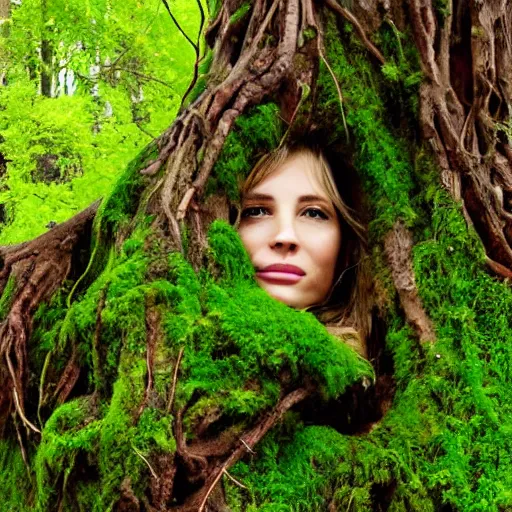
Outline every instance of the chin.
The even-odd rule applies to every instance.
[[[295,309],[303,309],[307,307],[298,295],[297,290],[293,290],[290,286],[283,289],[285,287],[275,286],[262,286],[273,298]]]

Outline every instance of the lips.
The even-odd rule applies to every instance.
[[[273,264],[257,270],[256,275],[259,278],[271,283],[280,284],[294,284],[300,281],[306,273],[299,267],[288,264]]]
[[[279,272],[293,274],[301,276],[305,275],[305,272],[299,267],[293,265],[287,264],[273,264],[257,270],[260,272]]]

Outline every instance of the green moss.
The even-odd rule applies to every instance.
[[[242,4],[237,10],[236,12],[231,15],[230,19],[230,23],[235,24],[245,18],[247,14],[251,11],[252,6],[251,2],[247,1]]]
[[[134,430],[134,414],[141,403],[144,395],[145,384],[146,364],[144,356],[136,358],[127,354],[121,358],[119,365],[119,375],[114,385],[112,398],[103,422],[100,434],[99,451],[99,465],[101,477],[101,492],[106,509],[111,501],[115,497],[125,477],[128,475],[135,484],[142,478],[143,471],[147,469],[144,462],[137,454],[132,447]]]
[[[65,404],[57,408],[45,425],[34,462],[37,486],[37,499],[36,510],[46,511],[52,509],[60,494],[65,503],[69,491],[66,487],[69,476],[74,469],[77,458],[80,454],[94,454],[97,449],[101,421],[96,418],[95,406],[90,398],[83,398]],[[58,475],[63,475],[64,479],[60,480]],[[57,481],[60,485],[54,485]]]
[[[399,217],[410,227],[415,221],[416,215],[410,199],[414,187],[411,175],[412,167],[407,142],[399,139],[390,126],[385,104],[381,97],[379,84],[366,54],[356,48],[349,49],[345,47],[333,18],[328,18],[326,30],[327,59],[340,84],[344,100],[344,107],[347,111],[346,121],[355,139],[355,163],[361,176],[374,210],[372,225],[372,233],[377,238],[388,230]],[[344,139],[343,124],[339,118],[339,99],[334,81],[326,66],[322,63],[319,78],[318,118],[323,124],[334,128],[330,133],[330,143],[334,144]]]
[[[276,104],[268,103],[255,107],[244,116],[237,118],[235,125],[227,138],[208,184],[207,192],[224,191],[232,201],[238,199],[240,181],[247,175],[260,157],[277,147],[284,133],[282,120],[279,116],[279,110]]]
[[[308,27],[302,32],[303,40],[304,38],[304,43],[306,43],[315,38],[316,38],[317,34],[316,29],[315,29],[312,27]]]
[[[290,417],[288,422],[265,439],[258,448],[258,453],[250,464],[241,461],[233,470],[233,475],[249,487],[258,504],[255,510],[264,511],[290,510],[290,504],[294,505],[294,510],[325,511],[330,505],[337,510],[372,510],[369,487],[353,488],[349,482],[337,488],[325,483],[332,480],[334,475],[340,475],[340,469],[350,470],[352,456],[348,456],[352,443],[351,439],[338,433],[332,428],[315,426],[307,427],[300,425],[300,418]],[[235,490],[230,483],[231,493]],[[237,490],[241,495],[245,491]],[[300,426],[294,426],[298,421]]]
[[[16,287],[16,280],[11,273],[0,298],[0,319],[4,320],[9,312],[11,308],[13,301],[15,297]]]
[[[387,111],[394,114],[393,123],[405,136],[414,138],[418,119],[419,103],[418,105],[419,88],[423,75],[420,64],[420,60],[417,49],[413,43],[413,37],[410,31],[400,32],[391,20],[386,20],[379,29],[375,37],[376,42],[385,56],[386,62],[381,69],[384,78],[391,83],[381,88],[381,94],[386,105]]]
[[[32,509],[33,492],[32,491],[33,483],[31,475],[27,471],[19,445],[13,441],[2,439],[0,442],[0,490],[2,498],[2,509],[15,512],[27,512]]]

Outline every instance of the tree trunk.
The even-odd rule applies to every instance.
[[[0,38],[7,38],[9,34],[10,5],[10,0],[0,0]],[[0,73],[0,87],[5,85],[6,79],[5,72],[3,69]],[[0,53],[0,58],[5,59],[6,57],[1,50]]]
[[[51,40],[49,38],[49,32],[51,29],[48,25],[48,9],[47,0],[41,0],[41,26],[42,36],[40,50],[40,74],[41,94],[46,97],[51,98],[53,95],[53,49]]]
[[[333,0],[225,0],[214,9],[206,34],[208,50],[176,121],[131,165],[109,197],[32,242],[3,249],[0,348],[0,414],[6,452],[0,462],[18,478],[0,480],[0,487],[13,509],[70,510],[268,510],[271,506],[304,510],[505,510],[512,505],[510,494],[510,374],[512,301],[508,280],[512,275],[511,221],[512,167],[510,108],[512,101],[512,3],[414,0],[340,4]],[[251,267],[232,228],[212,219],[229,220],[231,205],[236,203],[237,184],[261,155],[280,145],[313,135],[355,167],[367,199],[373,291],[371,302],[374,325],[368,346],[376,377],[354,352],[329,336],[315,318],[273,302],[253,284]],[[37,486],[22,478],[23,462]]]
[[[8,21],[10,17],[10,0],[0,0],[0,25],[1,29],[0,32],[0,36],[5,37],[8,35]]]

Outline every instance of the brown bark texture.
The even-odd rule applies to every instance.
[[[334,14],[340,22],[353,28],[373,67],[379,69],[386,60],[371,35],[384,23],[391,23],[403,32],[411,28],[423,75],[419,97],[419,124],[422,138],[431,146],[445,188],[462,203],[466,218],[480,236],[492,271],[506,278],[512,277],[512,160],[510,112],[512,101],[512,2],[508,0],[479,1],[387,0],[355,0],[346,5],[335,0],[253,0],[249,16],[236,23],[233,16],[243,5],[243,0],[224,0],[206,29],[206,40],[213,53],[206,89],[181,110],[173,124],[153,143],[154,157],[140,165],[140,201],[130,210],[133,218],[142,212],[153,215],[152,225],[169,251],[183,251],[196,270],[203,267],[208,223],[215,218],[229,218],[228,200],[221,196],[205,199],[205,187],[235,121],[252,107],[272,97],[280,106],[282,119],[293,127],[305,87],[314,95],[320,62],[325,58],[323,22],[327,13]],[[13,416],[36,439],[40,432],[33,409],[27,412],[25,391],[32,371],[27,355],[35,310],[64,286],[71,287],[70,302],[75,291],[87,284],[86,274],[95,215],[101,207],[96,204],[33,241],[1,249],[0,290],[13,286],[7,303],[2,304],[4,317],[0,327],[0,426],[7,431]],[[247,433],[244,442],[227,442],[218,449],[222,457],[205,456],[191,453],[178,443],[178,453],[190,474],[203,473],[202,484],[181,504],[181,511],[221,510],[207,503],[221,477],[246,451],[251,449],[287,410],[310,394],[307,386],[283,397],[272,413]],[[412,239],[406,228],[398,222],[385,238],[385,250],[394,283],[406,317],[422,342],[434,342],[434,331],[417,293],[411,262]],[[173,461],[160,461],[168,478],[153,481],[154,510],[162,510],[172,494]],[[64,402],[77,382],[79,371],[72,352],[53,393],[59,403]],[[158,334],[158,313],[148,308],[148,369],[154,366],[152,347]],[[139,510],[138,501],[126,481],[118,510]],[[116,247],[120,247],[133,225],[109,234]],[[189,241],[185,248],[182,242],[185,229]],[[150,370],[148,388],[152,386]]]

